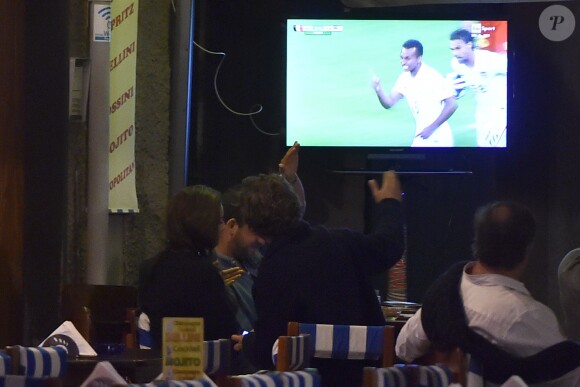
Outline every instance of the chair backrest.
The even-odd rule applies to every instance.
[[[382,367],[393,366],[395,357],[394,346],[394,327],[390,326],[369,326],[314,324],[306,323],[288,322],[288,336],[296,336],[300,334],[309,334],[311,337],[311,346],[313,357],[341,359],[360,359],[375,360],[382,359]]]
[[[138,329],[138,324],[139,308],[135,307],[127,307],[126,310],[127,331],[125,335],[124,341],[126,348],[131,349],[135,349],[139,348]]]
[[[302,334],[298,336],[280,336],[275,344],[277,346],[273,360],[277,371],[290,371],[301,370],[309,367],[312,353],[311,336],[308,334]]]
[[[229,376],[226,380],[225,387],[260,387],[264,386],[287,387],[321,387],[321,377],[315,370],[307,369],[307,370],[280,372],[271,372],[260,374],[239,375],[235,376]]]
[[[14,374],[36,377],[62,377],[66,374],[67,364],[67,349],[61,346],[49,347],[34,347],[12,346],[6,348],[7,353],[12,357],[12,369]]]
[[[10,356],[5,352],[4,351],[0,351],[0,376],[2,376],[8,374],[12,372],[12,360]]]
[[[0,387],[62,387],[62,380],[57,377],[36,377],[21,375],[5,375],[0,377]]]
[[[124,343],[131,348],[130,338],[131,334],[130,329],[131,323],[127,318],[127,308],[137,308],[138,292],[136,287],[132,286],[102,285],[74,284],[68,284],[63,287],[62,296],[62,319],[71,321],[84,338],[93,346],[99,343]]]
[[[363,387],[387,387],[391,386],[408,387],[448,387],[452,382],[452,375],[450,370],[444,365],[422,366],[414,364],[398,364],[394,366],[383,368],[365,367],[363,371]]]
[[[113,387],[214,387],[216,384],[211,381],[207,380],[200,379],[198,380],[171,380],[167,381],[159,380],[154,382],[137,384],[138,383],[124,384],[114,384]]]
[[[213,378],[213,379],[225,376],[229,374],[231,365],[230,358],[231,360],[231,341],[228,339],[217,339],[219,340],[204,341],[203,369],[205,373]]]
[[[444,364],[438,364],[440,365],[418,366],[418,387],[446,387],[453,383],[453,375],[450,369]]]
[[[398,364],[391,367],[382,368],[366,367],[363,370],[363,387],[377,387],[382,386],[387,387],[391,386],[410,387],[416,377],[416,373],[411,366]]]
[[[468,358],[465,352],[459,348],[455,348],[452,350],[447,352],[435,351],[431,351],[414,362],[421,365],[445,365],[451,372],[452,376],[452,380],[454,383],[458,383],[462,385],[466,385],[469,363]]]

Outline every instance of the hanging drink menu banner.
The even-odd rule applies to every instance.
[[[138,12],[138,0],[115,0],[111,3],[110,22],[111,34],[109,60],[110,81],[109,134],[109,213],[132,213],[139,212],[136,190],[135,135],[136,66],[137,60]]]

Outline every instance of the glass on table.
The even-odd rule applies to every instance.
[[[395,320],[400,316],[402,309],[401,307],[381,306],[384,318],[387,320]]]

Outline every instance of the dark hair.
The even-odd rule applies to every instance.
[[[418,56],[422,56],[423,54],[423,47],[421,43],[417,40],[413,39],[409,39],[403,43],[402,47],[408,49],[412,48],[416,48],[416,55]]]
[[[168,247],[180,249],[186,248],[196,251],[202,251],[211,249],[217,244],[219,225],[221,221],[221,212],[220,193],[212,188],[202,185],[195,185],[183,189],[171,198],[168,204],[166,228]]]
[[[244,221],[255,232],[262,237],[267,238],[275,238],[283,235],[298,224],[301,218],[301,214],[300,203],[298,197],[289,183],[281,175],[272,173],[248,177],[243,180],[241,187],[241,213]]]
[[[473,37],[471,33],[467,30],[461,28],[454,31],[450,34],[450,40],[461,40],[466,43],[473,43]]]
[[[474,223],[475,233],[475,240],[473,246],[474,257],[492,268],[503,268],[511,270],[525,259],[529,246],[533,243],[536,227],[534,217],[528,208],[521,204],[513,202],[493,202],[479,209],[476,214]]]

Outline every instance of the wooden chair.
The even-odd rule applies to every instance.
[[[458,383],[462,385],[466,385],[466,380],[468,369],[468,358],[464,351],[459,348],[456,348],[448,352],[432,351],[415,361],[416,364],[423,365],[444,365],[451,371],[453,383]]]
[[[417,372],[413,369],[414,365],[406,365],[398,364],[394,366],[385,368],[367,367],[363,368],[363,380],[362,387],[377,387],[380,385],[384,385],[389,386],[394,385],[402,387],[410,387],[413,385],[413,381],[417,379]]]
[[[311,337],[308,333],[296,336],[280,336],[277,341],[277,352],[275,356],[276,371],[289,371],[302,370],[309,367],[312,352]]]
[[[138,348],[141,349],[152,349],[152,338],[150,332],[150,322],[148,316],[137,307],[128,307],[126,310],[126,319],[128,327],[128,331],[124,340],[127,348],[134,349]]]
[[[124,338],[124,342],[126,346],[126,348],[133,349],[139,348],[138,325],[139,308],[135,307],[127,307],[126,310],[127,331]]]
[[[448,367],[444,365],[423,366],[415,364],[398,364],[394,366],[383,368],[365,367],[363,371],[363,387],[395,386],[406,387],[447,387],[452,381],[452,374]]]
[[[149,383],[133,384],[114,384],[113,387],[212,387],[216,385],[208,380],[186,380],[172,381],[174,380],[165,381],[161,380]],[[217,386],[222,386],[225,384],[220,384]]]
[[[217,339],[219,340],[204,341],[203,369],[206,374],[215,381],[218,385],[223,382],[230,373],[231,367],[231,341],[228,339]]]
[[[57,377],[34,377],[22,375],[5,375],[0,377],[0,386],[23,387],[62,387],[62,380]]]
[[[133,321],[128,313],[130,308],[137,308],[138,295],[136,287],[130,286],[104,285],[72,284],[66,284],[62,292],[62,320],[70,320],[81,334],[93,347],[100,343],[124,343],[127,348],[136,348],[137,344],[134,339],[135,335],[132,331]]]
[[[304,370],[283,372],[272,372],[243,375],[231,376],[227,377],[224,387],[251,387],[274,386],[290,386],[313,387],[321,387],[321,378],[316,370],[308,369]]]
[[[461,349],[457,348],[451,351],[445,352],[431,351],[427,354],[416,361],[415,364],[399,364],[392,367],[385,367],[381,368],[367,367],[363,370],[363,387],[376,387],[382,385],[390,385],[386,382],[396,383],[401,386],[412,387],[444,387],[452,383],[457,383],[466,386],[467,364],[468,366],[467,357]]]
[[[355,359],[380,360],[383,367],[388,367],[394,364],[395,355],[394,346],[395,342],[394,337],[394,327],[390,326],[368,326],[313,324],[309,324],[294,322],[288,322],[288,336],[297,336],[300,334],[310,334],[311,338],[312,357],[329,358]],[[332,337],[337,334],[340,336],[341,332],[348,336],[348,340],[344,340],[338,343],[326,343],[322,340],[316,340],[317,334],[321,334],[327,337]]]
[[[1,350],[0,350],[0,376],[6,375],[7,374],[12,373],[13,368],[12,365],[12,359],[5,351]]]
[[[11,357],[12,367],[10,374],[21,375],[32,377],[52,377],[61,378],[66,374],[67,364],[67,352],[65,348],[60,346],[54,347],[25,347],[17,345],[6,347],[6,353]]]

